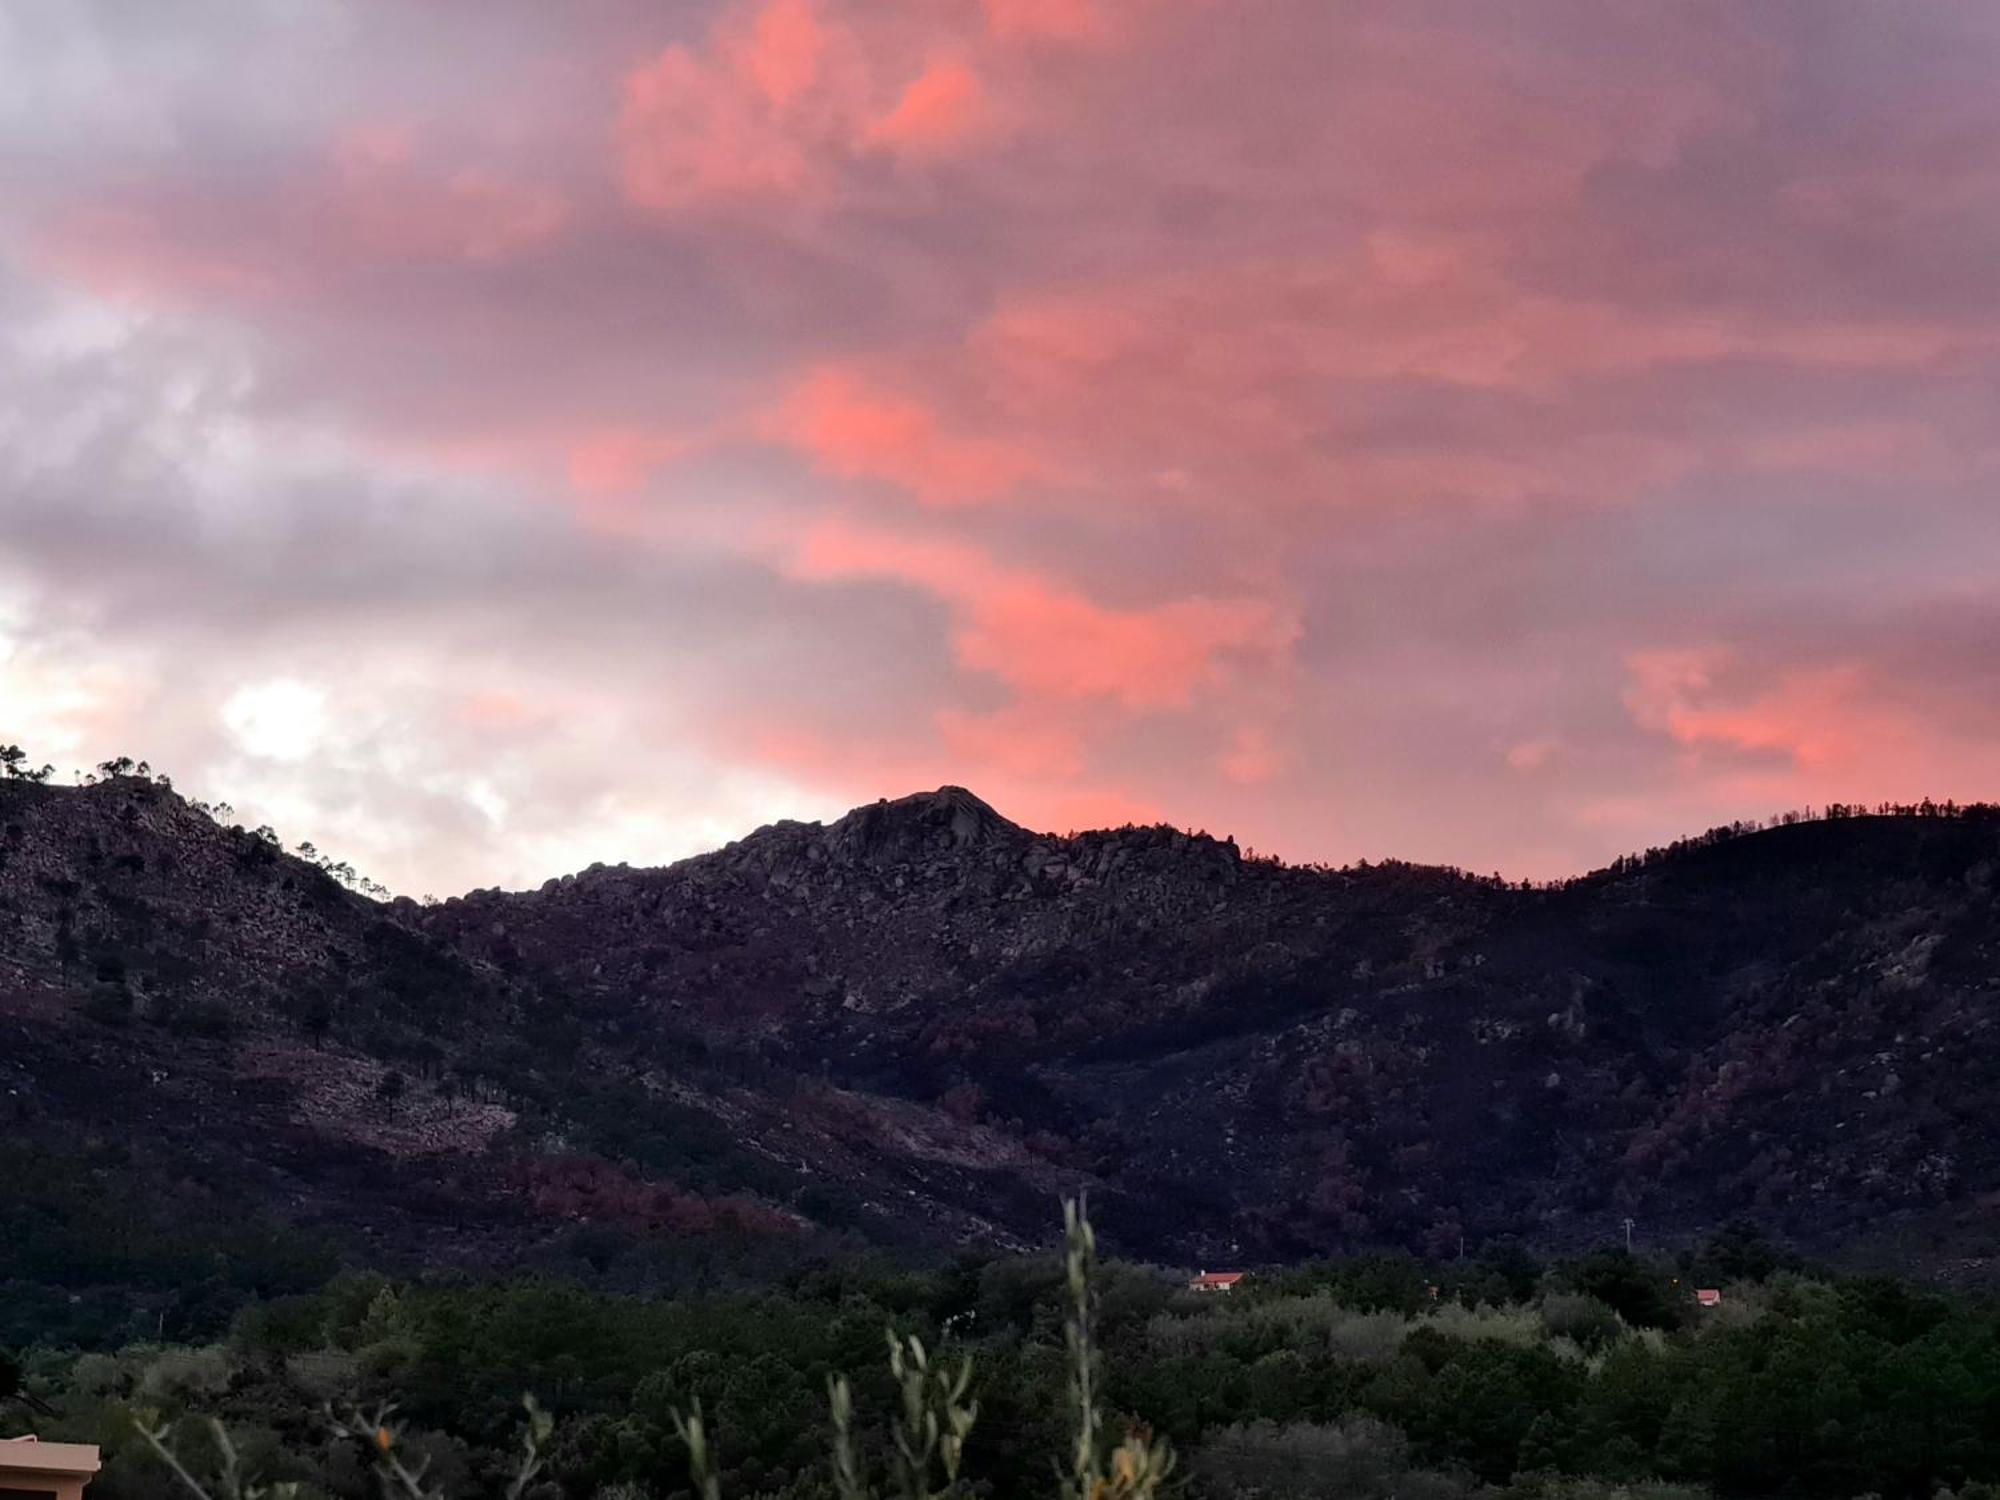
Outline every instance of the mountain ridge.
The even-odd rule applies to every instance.
[[[340,1242],[423,1262],[501,1263],[554,1253],[586,1229],[648,1243],[705,1233],[856,1236],[881,1243],[1020,1245],[1037,1237],[1056,1193],[1089,1189],[1111,1240],[1136,1253],[1193,1261],[1277,1259],[1367,1245],[1433,1249],[1509,1235],[1571,1244],[1635,1214],[1660,1234],[1691,1234],[1744,1214],[1808,1243],[1847,1244],[1883,1218],[1952,1244],[1985,1244],[2000,1168],[1986,1112],[2000,1097],[1990,1030],[2000,971],[2000,821],[1983,814],[1816,820],[1745,836],[1704,835],[1679,851],[1543,889],[1397,862],[1335,870],[1246,857],[1231,842],[1157,825],[1057,837],[1024,830],[958,786],[865,805],[829,823],[772,823],[718,850],[654,869],[599,865],[524,892],[476,891],[433,905],[371,901],[256,835],[223,827],[157,783],[125,776],[88,788],[0,785],[0,1082],[22,1139],[109,1139]]]

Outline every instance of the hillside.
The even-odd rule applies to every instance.
[[[259,1225],[249,1267],[298,1230],[315,1252],[475,1266],[581,1256],[608,1274],[641,1274],[631,1248],[804,1244],[828,1233],[887,1245],[1024,1244],[1042,1236],[1057,1192],[1088,1187],[1107,1236],[1126,1252],[1176,1261],[1269,1260],[1378,1243],[1447,1252],[1509,1234],[1564,1246],[1612,1237],[1628,1214],[1656,1242],[1745,1216],[1822,1249],[1891,1231],[1976,1256],[2000,1196],[2000,1069],[1990,1035],[2000,983],[2000,822],[1988,817],[1852,817],[1771,829],[1541,891],[1401,864],[1328,871],[1244,859],[1232,843],[1161,827],[1042,837],[955,788],[858,809],[828,826],[782,823],[669,869],[594,868],[526,893],[477,892],[430,907],[373,901],[255,835],[223,827],[160,784],[124,776],[85,788],[0,783],[0,1117],[20,1180],[98,1182],[136,1233],[159,1223]],[[26,1254],[32,1279],[79,1252],[54,1238]]]

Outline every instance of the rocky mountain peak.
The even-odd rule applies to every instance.
[[[894,862],[983,849],[990,845],[1028,841],[1029,835],[967,789],[948,785],[939,789],[857,807],[831,825],[826,832],[826,843],[835,856],[870,863]]]

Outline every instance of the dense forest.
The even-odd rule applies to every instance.
[[[1114,1261],[1096,1276],[1092,1311],[1108,1426],[1164,1434],[1181,1455],[1174,1483],[1193,1496],[1447,1500],[1635,1495],[1970,1497],[2000,1480],[2000,1308],[1986,1301],[1817,1272],[1739,1228],[1672,1259],[1609,1249],[1546,1265],[1516,1244],[1437,1264],[1393,1255],[1323,1260],[1248,1278],[1230,1295],[1195,1293],[1160,1268]],[[970,1365],[979,1416],[967,1443],[962,1493],[1003,1496],[1049,1493],[1067,1437],[1064,1263],[1056,1256],[966,1257],[928,1269],[832,1255],[791,1269],[765,1289],[646,1296],[613,1294],[557,1277],[503,1280],[338,1273],[313,1290],[274,1295],[217,1292],[236,1306],[212,1340],[37,1344],[22,1356],[26,1385],[60,1415],[37,1420],[42,1436],[101,1443],[107,1452],[96,1500],[166,1494],[170,1479],[134,1419],[158,1423],[197,1472],[214,1459],[205,1419],[224,1422],[246,1466],[327,1497],[370,1494],[370,1449],[330,1427],[325,1412],[395,1404],[399,1449],[448,1495],[498,1493],[513,1467],[524,1390],[555,1417],[531,1495],[591,1497],[693,1494],[678,1412],[704,1409],[715,1478],[726,1496],[834,1497],[841,1492],[828,1458],[828,1378],[852,1375],[857,1428],[880,1452],[899,1387],[883,1360],[885,1328]],[[308,1264],[278,1257],[285,1274],[309,1275]]]

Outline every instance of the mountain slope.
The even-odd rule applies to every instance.
[[[784,824],[667,871],[597,870],[528,895],[475,897],[431,913],[426,928],[510,971],[634,1008],[661,1028],[864,1087],[941,1099],[1006,1128],[1112,1190],[1106,1218],[1142,1245],[1194,1254],[1292,1254],[1359,1239],[1455,1245],[1460,1234],[1599,1235],[1627,1213],[1688,1228],[1751,1209],[1805,1236],[1842,1237],[1883,1211],[1933,1207],[1993,1185],[1991,1026],[1997,948],[1992,886],[2000,829],[1991,819],[1846,819],[1777,829],[1555,891],[1522,891],[1427,868],[1312,871],[1242,860],[1232,845],[1163,828],[1037,838],[957,789],[856,810],[827,829]]]
[[[2000,1067],[1989,1035],[2000,990],[2000,821],[1991,816],[1847,818],[1775,828],[1542,891],[1405,865],[1326,871],[1244,859],[1231,843],[1162,827],[1036,836],[955,787],[859,809],[829,826],[782,823],[665,870],[597,867],[526,893],[478,892],[431,907],[368,901],[249,835],[219,828],[158,785],[122,778],[90,789],[6,787],[0,889],[0,1065],[19,1134],[47,1142],[89,1132],[179,1142],[221,1186],[376,1250],[432,1261],[521,1259],[592,1225],[652,1243],[703,1230],[777,1240],[829,1229],[879,1240],[1022,1242],[1040,1234],[1054,1193],[1088,1187],[1109,1233],[1127,1250],[1170,1259],[1275,1258],[1368,1243],[1451,1249],[1508,1233],[1561,1243],[1606,1237],[1629,1214],[1653,1237],[1696,1232],[1747,1212],[1809,1243],[1840,1244],[1887,1220],[1947,1227],[1955,1244],[1977,1243],[2000,1185]]]

